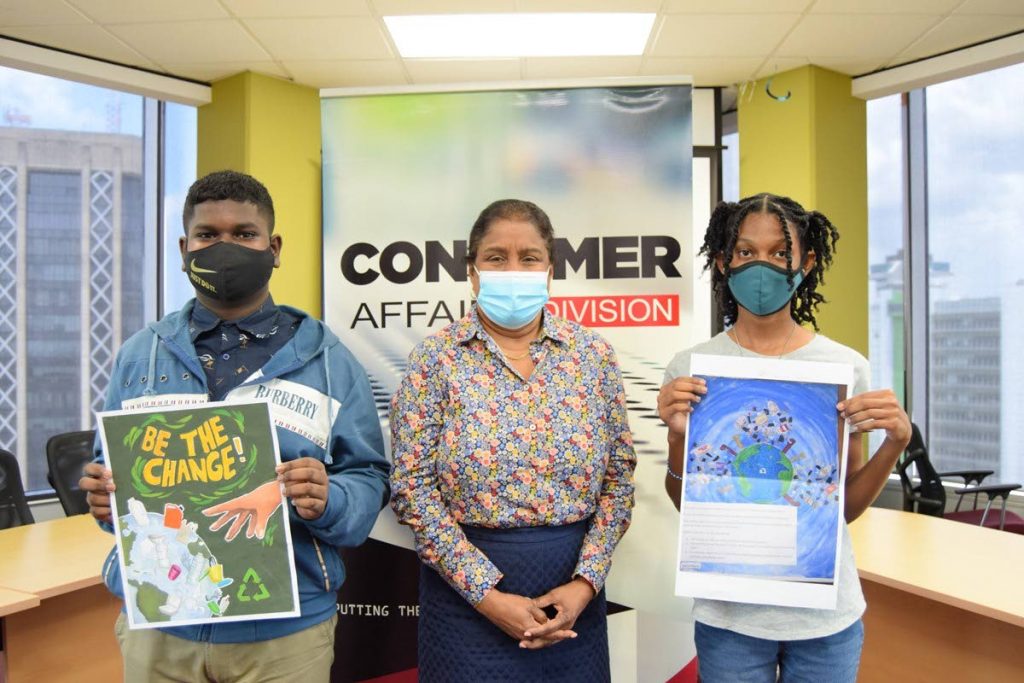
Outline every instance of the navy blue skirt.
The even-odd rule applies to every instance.
[[[421,565],[419,594],[418,657],[419,680],[425,683],[560,681],[610,682],[605,591],[599,592],[579,617],[573,628],[579,636],[538,650],[521,649],[517,642],[484,617],[433,570]],[[497,588],[502,591],[534,598],[572,580],[589,519],[560,527],[531,527],[502,529],[462,526],[468,539],[486,555],[504,575]]]

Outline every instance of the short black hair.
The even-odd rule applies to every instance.
[[[802,280],[790,304],[791,316],[799,323],[809,322],[818,330],[814,314],[819,304],[825,302],[824,296],[817,292],[817,286],[824,283],[824,272],[831,265],[839,232],[826,216],[816,211],[807,211],[792,198],[766,193],[762,193],[733,202],[721,202],[713,211],[699,254],[705,257],[704,270],[711,270],[713,291],[726,325],[735,323],[738,312],[738,305],[727,284],[731,271],[730,264],[741,224],[749,214],[771,214],[779,220],[786,241],[787,279],[791,285],[796,271],[803,264],[792,264],[793,239],[790,230],[795,228],[805,256],[812,250],[816,256],[815,264]],[[722,256],[724,273],[716,267],[718,256]]]
[[[471,264],[475,261],[480,241],[486,234],[492,222],[502,219],[528,222],[535,226],[544,241],[550,262],[554,263],[554,230],[549,217],[540,207],[529,201],[514,199],[503,199],[492,202],[481,212],[471,229],[467,253],[467,262]]]
[[[209,174],[195,181],[188,190],[183,210],[183,228],[187,234],[189,223],[193,217],[196,205],[209,201],[233,200],[242,203],[253,203],[268,221],[269,231],[273,233],[275,221],[275,216],[272,198],[264,185],[252,176],[232,170],[221,170]]]

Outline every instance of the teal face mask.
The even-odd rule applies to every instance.
[[[478,271],[480,287],[476,302],[490,320],[501,327],[511,330],[519,329],[534,320],[548,300],[548,271]]]
[[[794,272],[792,286],[787,281],[787,271],[775,265],[761,261],[755,261],[731,270],[728,282],[729,289],[740,306],[759,316],[770,315],[784,308],[792,298],[803,278],[804,273],[800,270]]]

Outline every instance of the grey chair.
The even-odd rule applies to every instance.
[[[897,463],[895,468],[900,477],[903,494],[903,510],[1017,533],[1024,534],[1024,518],[1006,509],[1009,492],[1022,488],[1020,483],[998,483],[984,484],[983,479],[992,474],[993,470],[968,470],[937,472],[930,460],[927,449],[918,426],[912,423],[912,437],[904,454]],[[963,487],[953,491],[959,496],[955,511],[946,512],[946,495],[943,478],[962,477]],[[960,510],[961,504],[966,496],[974,495],[974,504],[971,510]],[[978,495],[984,493],[989,498],[984,508],[978,508]],[[998,516],[991,509],[997,499],[1003,500]],[[916,468],[916,485],[911,467]]]
[[[79,482],[85,465],[92,460],[95,437],[95,430],[87,430],[58,434],[47,440],[46,451],[48,467],[48,480],[55,491],[67,516],[88,513],[89,509],[86,499],[86,493],[79,488]]]
[[[34,523],[34,519],[28,506],[21,478],[18,462],[14,455],[0,448],[0,530]]]

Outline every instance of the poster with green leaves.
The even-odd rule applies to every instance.
[[[103,412],[98,414],[102,444],[116,486],[112,507],[127,614],[130,628],[147,628],[299,616],[299,602],[287,509],[275,469],[280,460],[275,432],[266,400],[242,403],[210,402],[187,408]]]

